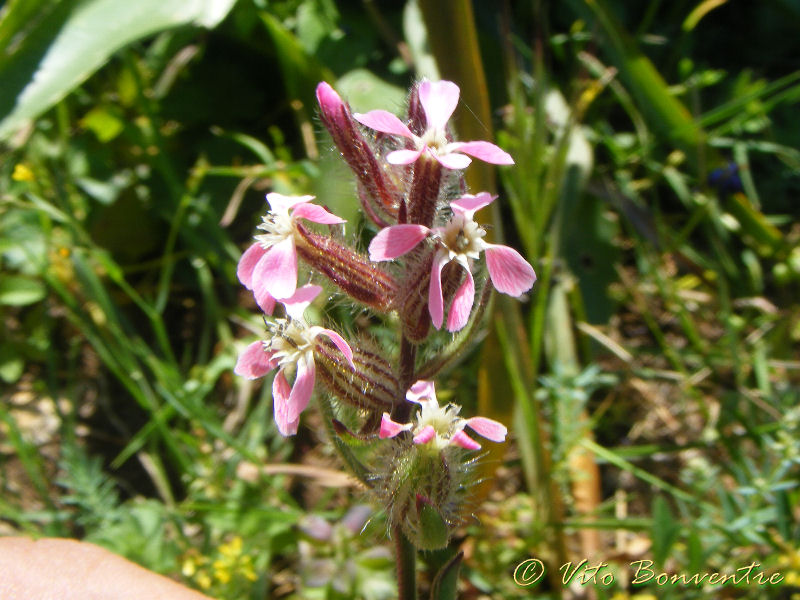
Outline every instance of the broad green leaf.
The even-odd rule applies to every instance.
[[[336,88],[349,103],[354,112],[365,112],[375,109],[383,109],[398,113],[402,112],[406,99],[406,91],[403,89],[384,81],[366,69],[354,69],[340,77],[336,82]]]
[[[210,28],[216,26],[229,11],[235,0],[138,0],[134,2],[122,2],[118,0],[86,0],[80,3],[63,2],[37,21],[15,48],[0,59],[0,78],[4,83],[0,98],[0,140],[8,139],[13,133],[56,103],[104,64],[113,53],[136,40],[170,28],[189,24]],[[0,26],[0,35],[13,36],[13,32],[6,32],[6,22],[20,30],[27,22],[19,15],[29,12],[25,2],[17,2],[9,7]]]
[[[14,275],[0,275],[0,305],[22,306],[36,303],[44,298],[46,294],[45,286],[39,281],[22,276]]]

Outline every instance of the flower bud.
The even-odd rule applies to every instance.
[[[373,222],[382,227],[395,222],[399,201],[402,195],[389,169],[378,162],[375,153],[360,132],[349,108],[329,84],[323,82],[318,85],[316,93],[320,108],[320,116],[324,125],[331,135],[334,143],[358,180],[359,196],[366,214]]]
[[[469,458],[464,450],[455,446],[437,449],[430,445],[419,445],[411,443],[410,438],[397,438],[386,440],[388,456],[384,456],[376,470],[375,483],[372,490],[382,505],[387,507],[387,515],[390,527],[400,526],[414,546],[424,551],[445,547],[455,528],[461,521],[474,462]]]
[[[297,243],[297,254],[310,266],[323,274],[351,298],[381,312],[390,312],[397,292],[397,286],[394,278],[364,256],[348,247],[338,243],[330,237],[311,232],[301,224],[297,224],[298,239],[303,243]]]
[[[377,412],[390,410],[399,395],[399,386],[395,375],[389,362],[378,354],[369,350],[364,343],[356,344],[353,353],[353,368],[341,359],[341,355],[333,343],[320,337],[314,355],[319,377],[328,390],[340,401],[360,409]]]

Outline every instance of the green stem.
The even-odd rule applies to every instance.
[[[396,559],[398,586],[398,600],[416,600],[416,549],[404,534],[399,526],[395,526],[393,530],[394,539],[396,551]]]

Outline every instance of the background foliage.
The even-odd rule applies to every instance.
[[[498,302],[487,342],[438,386],[515,425],[512,445],[484,460],[483,506],[466,527],[464,597],[552,597],[574,593],[559,582],[558,565],[568,560],[604,560],[617,577],[613,587],[588,585],[598,597],[703,597],[709,589],[628,587],[630,561],[647,558],[667,572],[730,571],[755,561],[786,576],[780,587],[745,586],[729,593],[746,597],[788,597],[800,584],[800,466],[798,177],[800,163],[798,2],[648,2],[599,1],[474,3],[474,19],[457,18],[470,3],[219,0],[117,2],[113,0],[10,0],[0,12],[0,328],[0,532],[72,536],[96,542],[222,599],[274,597],[391,598],[392,564],[380,514],[367,514],[315,432],[323,429],[310,413],[296,439],[282,439],[272,423],[269,385],[252,385],[231,376],[238,349],[262,330],[252,300],[235,279],[235,265],[264,207],[265,192],[310,193],[353,222],[353,186],[315,119],[314,86],[325,78],[358,110],[402,107],[406,86],[420,75],[456,78],[468,105],[456,121],[463,139],[484,139],[467,131],[491,131],[518,163],[500,173],[501,210],[494,218],[494,233],[520,249],[539,272],[539,282],[520,312]],[[516,564],[535,555],[550,564],[551,581],[520,589],[511,577]],[[454,52],[448,38],[475,42]],[[503,365],[484,380],[480,365]],[[344,306],[333,317],[353,321]]]

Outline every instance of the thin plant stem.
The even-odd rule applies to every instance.
[[[395,526],[393,531],[396,553],[396,563],[398,586],[398,600],[416,600],[416,549],[404,534],[399,526]]]

